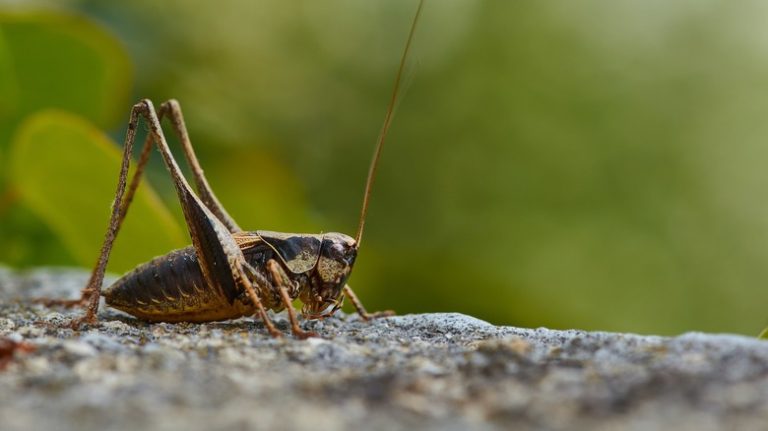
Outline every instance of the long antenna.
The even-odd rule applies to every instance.
[[[388,105],[384,121],[369,169],[362,206],[358,230],[356,236],[356,242],[358,247],[360,246],[369,204],[369,200],[379,160],[388,130],[390,126],[400,87],[401,79],[405,65],[417,24],[425,0],[420,0],[416,13],[411,26],[410,31],[397,73],[394,85],[392,96]]]

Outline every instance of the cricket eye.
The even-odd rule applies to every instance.
[[[329,254],[329,256],[331,259],[339,261],[339,260],[343,260],[345,257],[345,250],[344,248],[341,244],[335,243],[330,247]]]

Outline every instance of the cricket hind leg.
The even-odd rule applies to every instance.
[[[175,99],[170,99],[160,105],[157,114],[160,121],[167,115],[171,122],[174,131],[181,143],[188,165],[191,169],[199,197],[211,212],[228,228],[231,233],[241,232],[242,230],[226,210],[216,197],[205,176],[202,168],[197,158],[187,131],[180,105]]]
[[[367,312],[364,306],[355,293],[354,293],[349,285],[345,285],[343,289],[345,296],[349,297],[350,301],[362,319],[366,321],[377,318],[387,317],[395,315],[394,311],[390,310],[381,311],[372,313]]]
[[[138,125],[139,114],[134,106],[131,113],[123,147],[124,148],[116,193],[111,207],[112,211],[107,229],[97,262],[85,287],[81,292],[81,297],[77,299],[36,298],[32,301],[47,306],[81,307],[91,302],[91,297],[96,293],[96,297],[100,296],[100,290],[109,256],[114,241],[120,229],[139,184],[142,175],[150,156],[152,145],[152,137],[148,135],[144,143],[136,169],[127,190],[126,185],[135,136]],[[86,315],[88,323],[95,322],[95,312],[91,315]],[[98,297],[95,302],[98,304]]]

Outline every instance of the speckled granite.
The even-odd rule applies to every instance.
[[[71,311],[45,309],[22,298],[39,295],[76,296],[88,275],[82,272],[44,269],[20,275],[0,268],[0,339],[33,347],[35,351],[11,353],[0,377],[0,430],[187,430],[301,429],[462,430],[467,429],[566,430],[768,430],[768,342],[733,335],[686,334],[675,338],[608,333],[498,327],[465,315],[451,313],[397,316],[366,323],[344,313],[323,321],[304,322],[304,327],[321,333],[325,338],[302,340],[269,338],[259,320],[248,318],[212,324],[147,324],[111,310],[102,310],[99,326],[77,332],[59,327],[73,315]],[[287,318],[277,314],[276,323],[288,334]]]

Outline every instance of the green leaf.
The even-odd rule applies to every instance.
[[[46,110],[29,117],[20,127],[12,143],[10,158],[12,180],[24,203],[38,215],[60,238],[81,265],[92,266],[97,258],[108,222],[110,208],[115,192],[122,154],[115,145],[95,127],[80,117],[60,111]],[[163,254],[188,242],[179,225],[151,188],[144,182],[139,188],[117,240],[110,261],[110,270],[122,272],[155,256]]]
[[[757,338],[760,339],[768,339],[768,327],[764,329],[763,329]]]
[[[8,187],[8,162],[10,142],[20,123],[29,115],[46,108],[66,109],[83,116],[105,129],[118,125],[128,108],[133,71],[126,50],[110,32],[85,18],[53,11],[41,12],[18,12],[0,11],[0,243],[4,244],[0,252],[0,261],[14,265],[59,264],[72,262],[58,239],[52,235],[29,210],[15,200],[15,191]]]
[[[0,105],[0,123],[22,118],[43,108],[58,108],[68,110],[83,116],[102,128],[113,127],[124,115],[124,110],[129,102],[132,67],[126,51],[116,39],[101,27],[82,17],[57,13],[16,13],[0,12],[0,88],[3,92],[3,101]]]

